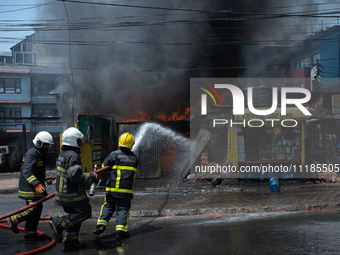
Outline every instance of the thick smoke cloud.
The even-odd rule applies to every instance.
[[[47,24],[46,41],[52,45],[44,45],[46,53],[45,59],[41,60],[44,64],[54,66],[61,62],[63,66],[72,67],[72,78],[69,83],[61,83],[57,91],[66,92],[62,110],[68,117],[73,104],[75,114],[114,115],[125,116],[129,119],[156,116],[162,112],[169,116],[175,112],[183,114],[189,105],[189,77],[252,77],[255,69],[245,67],[249,62],[249,58],[255,50],[268,45],[279,45],[286,46],[303,39],[313,30],[320,28],[320,18],[309,16],[322,8],[331,9],[331,5],[324,6],[310,1],[240,1],[236,4],[229,1],[182,1],[178,0],[166,1],[102,1],[88,0],[89,3],[105,3],[109,5],[78,3],[62,1],[46,6],[45,12],[39,14],[43,19],[52,19]],[[135,7],[127,7],[123,5],[135,5]],[[74,90],[74,97],[70,95]]]
[[[176,112],[180,115],[185,113],[189,105],[189,87],[190,77],[211,76],[214,65],[212,47],[218,43],[218,37],[209,20],[215,12],[198,12],[194,10],[219,10],[219,5],[214,2],[210,3],[199,3],[195,1],[171,1],[160,5],[158,1],[149,1],[145,2],[135,1],[127,4],[143,5],[151,8],[138,8],[104,5],[80,4],[64,2],[48,7],[45,14],[51,19],[61,19],[47,23],[49,29],[46,34],[46,39],[51,41],[52,45],[48,46],[51,58],[43,61],[53,62],[53,58],[72,66],[73,82],[60,84],[58,90],[64,92],[68,90],[74,91],[75,112],[83,114],[109,115],[115,114],[132,119],[139,118],[143,115],[152,117],[164,112],[168,117]],[[72,106],[72,97],[68,96],[63,107],[67,113],[65,105]],[[121,1],[114,2],[109,3],[125,4]],[[161,9],[151,7],[161,7]]]

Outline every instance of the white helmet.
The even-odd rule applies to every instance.
[[[74,147],[78,147],[82,145],[82,140],[84,139],[84,135],[76,128],[72,127],[70,127],[63,132],[62,137],[62,145],[66,145]]]
[[[42,148],[43,146],[43,144],[53,144],[53,138],[51,134],[45,131],[42,131],[38,133],[33,140],[34,145],[38,148]]]

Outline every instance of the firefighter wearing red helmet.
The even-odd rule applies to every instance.
[[[34,147],[28,150],[23,157],[20,173],[18,194],[20,198],[26,200],[26,205],[31,204],[44,197],[48,194],[45,189],[45,179],[46,169],[45,160],[48,150],[53,143],[53,138],[51,134],[45,131],[42,131],[37,134],[33,140]],[[40,218],[43,206],[41,203],[9,218],[8,222],[12,231],[17,234],[20,232],[17,226],[20,222],[26,221],[25,226],[24,237],[26,241],[36,241],[45,240],[44,235],[40,234],[37,234],[37,228]]]
[[[62,147],[57,162],[56,194],[55,197],[57,204],[63,207],[65,214],[51,218],[50,225],[54,232],[54,234],[58,240],[63,242],[64,252],[79,250],[87,247],[87,243],[78,241],[78,237],[82,222],[91,217],[92,212],[88,197],[85,192],[85,186],[91,184],[96,179],[97,175],[93,173],[82,173],[82,165],[80,157],[80,147],[85,136],[77,129],[72,127],[64,131],[62,135]],[[62,239],[62,234],[65,230],[64,239]]]
[[[133,189],[137,167],[139,163],[137,156],[131,151],[135,142],[134,136],[129,133],[123,133],[119,138],[118,143],[119,149],[113,152],[107,156],[101,167],[110,166],[111,170],[107,184],[105,201],[101,208],[100,215],[97,221],[97,226],[93,233],[99,235],[104,232],[109,221],[115,211],[116,211],[116,239],[119,240],[129,237],[128,230],[128,221],[130,212],[131,202],[133,198]]]

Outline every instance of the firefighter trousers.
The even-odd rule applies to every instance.
[[[26,221],[25,226],[25,230],[24,234],[25,236],[38,233],[37,232],[37,227],[39,223],[40,218],[43,207],[42,203],[41,203],[22,212],[18,214],[11,216],[11,220],[14,224],[18,224],[21,222]],[[29,205],[37,201],[42,198],[38,198],[36,199],[30,200],[28,199],[24,201],[26,201],[26,205]]]
[[[128,222],[130,213],[131,201],[132,200],[126,199],[122,199],[113,197],[110,193],[107,193],[105,199],[104,203],[101,208],[100,215],[97,221],[97,225],[102,225],[107,226],[108,223],[110,219],[116,210],[116,231],[120,231],[127,232],[128,230]]]
[[[64,247],[68,247],[77,246],[79,242],[78,237],[80,230],[82,222],[91,217],[91,206],[88,202],[80,205],[74,206],[63,206],[65,214],[61,215],[57,217],[53,217],[52,220],[57,229],[58,230],[63,229],[65,230],[63,242],[64,243]]]

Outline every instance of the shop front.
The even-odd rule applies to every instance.
[[[264,116],[255,115],[245,108],[245,115],[236,115],[228,122],[233,124],[228,126],[228,161],[234,166],[243,171],[239,173],[239,178],[270,178],[275,176],[279,178],[289,178],[302,177],[300,171],[303,167],[305,163],[306,153],[305,134],[306,126],[306,120],[310,117],[305,115],[297,108],[287,108],[286,115],[281,115],[281,110],[279,107],[274,113]],[[229,113],[228,116],[233,116]]]

